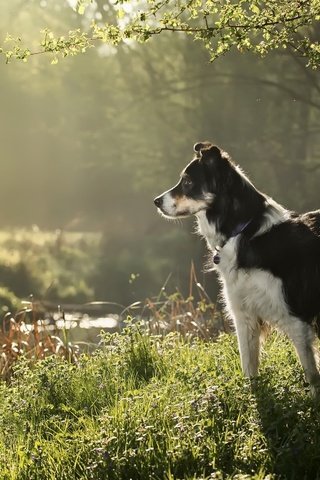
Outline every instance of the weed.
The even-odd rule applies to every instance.
[[[166,282],[160,291],[157,297],[145,301],[140,317],[144,319],[148,319],[147,324],[149,332],[153,334],[166,334],[172,331],[176,331],[185,336],[194,336],[209,340],[217,336],[221,331],[226,332],[231,332],[230,326],[218,308],[218,304],[213,302],[210,298],[208,294],[198,280],[193,262],[191,265],[189,279],[189,294],[185,298],[179,290],[171,294],[167,294],[166,289]]]
[[[47,322],[41,319],[31,296],[31,301],[27,302],[23,302],[26,306],[13,315],[9,311],[4,317],[2,323],[2,331],[0,334],[0,339],[2,344],[0,362],[0,374],[1,378],[7,380],[10,378],[14,364],[22,356],[32,363],[52,355],[62,357],[72,362],[77,361],[79,349],[77,346],[65,341],[61,340],[58,330],[49,332]]]

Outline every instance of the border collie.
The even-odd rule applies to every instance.
[[[320,394],[320,377],[317,367],[317,354],[314,348],[314,319],[320,312],[320,210],[300,215],[290,212],[256,189],[239,167],[233,163],[228,154],[209,142],[194,144],[195,158],[183,169],[178,184],[153,200],[162,216],[173,219],[196,215],[199,234],[204,237],[211,252],[214,266],[221,280],[226,308],[235,325],[243,373],[250,378],[258,374],[260,343],[263,335],[263,325],[268,324],[282,330],[292,340],[305,373],[306,381],[310,384],[312,395]]]

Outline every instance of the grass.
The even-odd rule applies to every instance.
[[[9,380],[12,374],[12,369],[18,359],[23,356],[33,364],[39,360],[53,355],[57,355],[72,362],[76,362],[78,358],[81,344],[82,350],[90,351],[97,345],[87,341],[73,341],[68,329],[60,328],[65,318],[64,310],[57,306],[57,315],[46,318],[45,306],[30,295],[28,301],[19,302],[23,308],[17,309],[16,313],[7,312],[2,319],[2,330],[0,336],[0,379]],[[156,297],[148,298],[143,302],[135,302],[127,307],[118,304],[107,302],[92,302],[101,305],[106,304],[110,307],[120,309],[118,325],[119,330],[127,315],[135,315],[136,318],[143,319],[143,323],[145,332],[152,335],[165,335],[171,332],[178,332],[187,338],[195,337],[209,340],[217,336],[220,331],[230,331],[228,324],[224,319],[217,305],[213,303],[204,289],[198,281],[193,264],[190,271],[189,295],[185,298],[179,290],[172,294],[166,294],[166,283]],[[86,332],[87,340],[90,335]],[[60,320],[58,329],[57,320]],[[84,305],[89,307],[90,303]]]
[[[242,377],[236,342],[221,314],[197,280],[193,266],[191,266],[189,292],[185,298],[179,291],[167,295],[165,284],[158,296],[123,309],[122,316],[133,315],[140,321],[130,322],[121,333],[103,334],[100,347],[91,355],[83,354],[57,331],[48,331],[37,302],[31,297],[22,307],[16,295],[29,290],[30,279],[39,278],[44,297],[58,296],[61,287],[67,300],[87,301],[92,296],[86,286],[77,285],[74,292],[67,289],[74,282],[68,273],[74,264],[79,265],[78,277],[83,278],[84,272],[89,272],[88,260],[96,249],[97,238],[89,239],[36,235],[39,245],[31,248],[29,238],[23,233],[0,237],[0,272],[7,283],[0,290],[0,304],[8,307],[14,314],[7,312],[2,319],[0,362],[0,480],[89,480],[152,479],[156,480],[235,479],[320,479],[320,405],[311,400],[292,346],[284,337],[272,334],[265,347],[259,376],[253,384]],[[18,278],[20,282],[15,292],[10,290]],[[70,245],[73,241],[79,242],[75,252]],[[50,277],[38,275],[42,271]],[[221,330],[230,333],[218,335]]]
[[[318,406],[312,401],[304,384],[301,368],[290,343],[281,336],[273,335],[267,343],[263,355],[260,375],[253,385],[242,377],[234,335],[223,334],[214,342],[193,338],[188,339],[174,332],[166,336],[147,335],[142,326],[129,324],[122,333],[103,336],[100,348],[91,356],[81,355],[73,363],[54,355],[32,364],[24,356],[16,363],[10,383],[3,382],[0,387],[0,478],[4,480],[40,480],[166,479],[276,479],[280,478],[301,479],[320,479],[320,415]]]

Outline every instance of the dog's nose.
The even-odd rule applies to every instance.
[[[162,204],[162,196],[159,196],[154,199],[154,203],[156,206],[156,207],[160,208]]]

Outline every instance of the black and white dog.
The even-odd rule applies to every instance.
[[[156,198],[154,203],[165,217],[176,218],[196,215],[199,233],[205,238],[209,248],[213,253],[213,262],[221,280],[226,307],[235,324],[243,372],[249,378],[258,373],[260,342],[264,323],[275,326],[287,334],[294,344],[313,394],[320,394],[320,377],[317,367],[317,356],[314,346],[314,319],[320,312],[320,210],[300,215],[290,212],[256,189],[238,166],[234,164],[227,153],[208,142],[194,145],[195,157],[184,169],[176,186]]]

